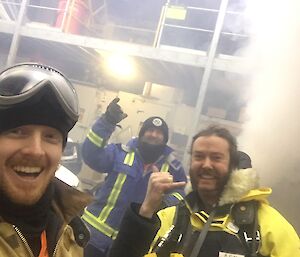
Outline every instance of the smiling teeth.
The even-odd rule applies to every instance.
[[[207,179],[216,178],[212,175],[208,174],[201,174],[201,177]]]
[[[23,166],[16,166],[12,168],[17,172],[30,173],[40,173],[42,169],[41,167],[37,167]]]

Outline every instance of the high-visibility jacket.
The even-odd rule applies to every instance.
[[[237,224],[233,217],[232,207],[238,205],[243,206],[251,201],[258,201],[258,208],[257,212],[259,233],[256,234],[259,239],[258,253],[257,257],[300,257],[300,243],[298,235],[294,229],[280,213],[269,205],[267,199],[271,192],[271,188],[257,188],[255,183],[251,184],[253,169],[234,171],[221,197],[220,204],[210,226],[202,247],[198,256],[221,257],[225,257],[246,256],[246,250],[241,237],[239,233],[244,231],[241,226]],[[111,249],[109,257],[190,257],[184,255],[185,251],[181,248],[177,248],[177,242],[182,242],[184,249],[193,249],[199,233],[203,228],[210,215],[204,211],[204,205],[195,190],[186,196],[185,201],[189,207],[186,216],[189,225],[180,229],[181,234],[175,244],[167,244],[168,240],[160,240],[163,238],[168,238],[168,235],[174,225],[173,232],[177,225],[176,220],[178,207],[175,206],[164,209],[160,211],[150,219],[139,216],[139,205],[133,203],[127,211],[121,224],[119,233]],[[167,256],[157,254],[158,251],[157,242],[164,242],[168,247]],[[188,226],[190,226],[195,233],[196,237],[189,237],[189,233]],[[249,235],[242,233],[246,240],[250,240]],[[190,242],[192,248],[188,248]]]
[[[287,257],[291,256],[296,257],[300,257],[300,241],[294,229],[285,219],[280,213],[270,206],[267,202],[263,200],[263,197],[269,194],[272,190],[264,189],[251,190],[244,198],[239,201],[259,200],[258,217],[260,243],[258,256],[273,257]],[[220,256],[246,256],[245,248],[238,235],[238,231],[240,228],[235,226],[233,219],[230,213],[226,213],[226,214],[215,217],[212,222],[210,229],[207,235],[206,241],[203,246],[202,253],[206,254],[205,249],[209,249],[211,246],[206,247],[206,245],[215,246],[216,252],[218,252]],[[159,216],[162,225],[156,236],[155,240],[164,236],[169,229],[175,217],[175,207],[171,207],[160,211]],[[203,211],[196,213],[191,213],[190,219],[193,229],[201,231],[209,216],[208,214]],[[176,257],[185,256],[175,252],[169,256]],[[150,253],[144,256],[147,257],[156,257],[156,253]],[[252,237],[249,234],[245,237]],[[155,246],[155,241],[151,244]]]
[[[83,159],[88,166],[99,172],[108,173],[104,183],[96,193],[94,202],[87,207],[82,217],[85,222],[89,225],[91,232],[91,237],[90,244],[105,252],[109,247],[117,234],[119,226],[125,211],[131,202],[141,203],[145,199],[148,181],[152,171],[150,167],[148,171],[136,150],[137,144],[137,139],[130,140],[127,145],[117,144],[111,144],[105,145],[115,127],[108,123],[103,117],[98,119],[89,132],[86,139],[83,144],[82,151]],[[183,168],[180,162],[176,159],[172,153],[173,151],[170,147],[166,146],[162,155],[154,164],[159,168],[161,172],[168,172],[173,175],[174,181],[187,181],[186,176]],[[185,196],[183,187],[165,196],[164,203],[167,207],[176,204]]]

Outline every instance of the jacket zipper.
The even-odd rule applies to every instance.
[[[20,238],[21,240],[24,244],[29,253],[30,253],[31,257],[34,257],[34,255],[30,247],[25,238],[19,229],[14,225],[13,226],[13,227]]]
[[[58,241],[57,243],[54,250],[53,255],[53,257],[55,257],[57,251],[58,245]]]
[[[55,246],[54,251],[52,257],[55,257],[57,252],[59,242],[62,240],[62,236],[65,232],[67,228],[67,226],[66,226],[61,230],[63,231],[58,234],[60,235]]]
[[[21,240],[24,244],[29,253],[30,253],[31,257],[34,257],[34,255],[30,247],[25,238],[19,229],[14,225],[13,226],[13,227],[17,233]],[[58,246],[58,241],[57,243],[54,250],[53,255],[53,257],[56,255],[57,250]]]
[[[19,229],[14,225],[13,226],[13,227],[17,233],[21,240],[24,244],[29,253],[30,253],[31,257],[34,257],[34,255],[30,247],[25,238]],[[62,237],[60,235],[60,237],[55,246],[54,251],[52,256],[54,257],[56,256],[57,248],[58,250],[58,245]],[[64,233],[67,228],[65,227],[62,234]]]

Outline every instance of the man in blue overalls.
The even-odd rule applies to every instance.
[[[95,256],[99,257],[106,256],[109,249],[118,232],[119,226],[125,211],[131,202],[142,203],[145,197],[149,178],[154,169],[155,171],[168,172],[171,179],[178,182],[187,180],[183,167],[173,154],[173,149],[167,146],[168,136],[168,127],[165,121],[159,117],[151,117],[144,121],[143,125],[140,130],[138,137],[131,140],[125,145],[119,144],[106,144],[118,123],[127,116],[118,104],[119,99],[117,97],[109,104],[105,113],[98,119],[89,132],[83,144],[82,153],[83,159],[88,166],[99,172],[108,173],[104,183],[95,195],[96,201],[87,207],[83,215],[83,217],[90,229],[91,233],[91,239],[88,245],[85,249],[85,257],[91,257]],[[161,208],[177,204],[184,196],[184,188],[179,188],[165,195]]]

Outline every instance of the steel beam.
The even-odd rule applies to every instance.
[[[130,43],[96,38],[78,35],[63,33],[60,29],[46,26],[37,26],[37,24],[26,24],[21,27],[19,32],[21,36],[23,36],[35,39],[47,40],[49,41],[63,43],[76,46],[101,50],[103,51],[120,52],[127,55],[152,59],[197,67],[205,67],[207,62],[206,52],[182,48],[172,47],[162,45],[158,48],[154,48],[150,46],[141,45]],[[212,68],[217,70],[240,73],[243,72],[241,64],[244,62],[242,58],[231,56],[226,56],[226,58],[215,58],[213,62]],[[0,32],[4,33],[13,34],[15,27],[15,22],[0,20]]]

